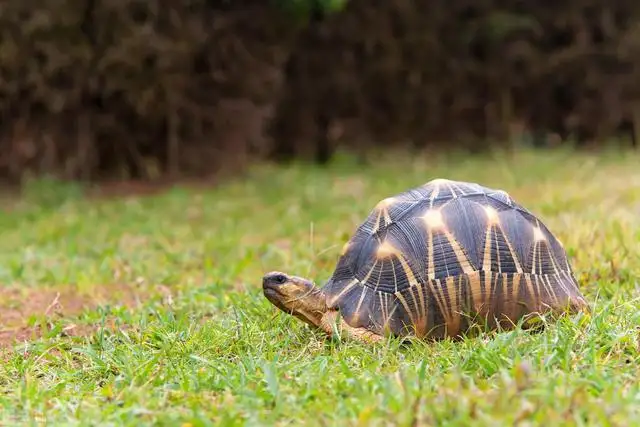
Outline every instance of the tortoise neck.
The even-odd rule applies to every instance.
[[[293,315],[303,321],[315,327],[320,327],[322,317],[327,311],[326,297],[324,291],[314,284],[310,283],[305,294],[300,297],[293,308]]]

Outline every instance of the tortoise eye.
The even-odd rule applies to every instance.
[[[287,281],[287,277],[283,275],[275,275],[271,280],[277,284],[282,284],[286,282]]]

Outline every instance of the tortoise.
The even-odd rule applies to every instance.
[[[311,280],[277,271],[263,275],[263,294],[273,305],[331,336],[340,330],[349,338],[371,343],[391,336],[439,339],[463,337],[473,325],[484,324],[488,330],[511,329],[521,320],[547,313],[575,313],[589,308],[580,290],[564,247],[539,218],[518,203],[505,191],[486,187],[476,183],[441,179],[436,179],[380,201],[343,247],[332,275],[323,287],[317,287]]]

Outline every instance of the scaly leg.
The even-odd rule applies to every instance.
[[[338,330],[341,332],[345,332],[349,338],[369,344],[382,341],[384,337],[373,332],[365,328],[355,328],[348,325],[341,316],[338,326]],[[329,311],[323,315],[320,325],[320,328],[330,336],[333,336],[334,330],[334,326],[337,323],[338,311]]]

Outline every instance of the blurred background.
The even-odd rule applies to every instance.
[[[364,163],[369,152],[388,148],[420,151],[441,149],[477,153],[496,147],[510,152],[524,146],[556,147],[570,145],[592,150],[606,146],[636,146],[635,133],[640,125],[640,3],[629,0],[558,0],[554,1],[448,0],[415,1],[394,0],[4,0],[0,5],[0,177],[7,182],[18,182],[26,176],[50,175],[65,179],[89,181],[117,179],[161,180],[182,177],[214,177],[241,173],[251,162],[303,160],[324,165],[340,151],[353,151]]]
[[[618,425],[639,418],[640,230],[640,152],[636,136],[640,128],[640,0],[0,0],[0,359],[0,426],[26,419],[89,425],[314,425],[438,425],[565,424]],[[488,334],[462,343],[373,349],[329,342],[269,303],[262,293],[263,273],[277,269],[325,283],[334,271],[341,249],[379,201],[436,178],[470,181],[504,191],[542,221],[564,245],[582,291],[594,310],[592,315],[566,320],[542,334]]]

